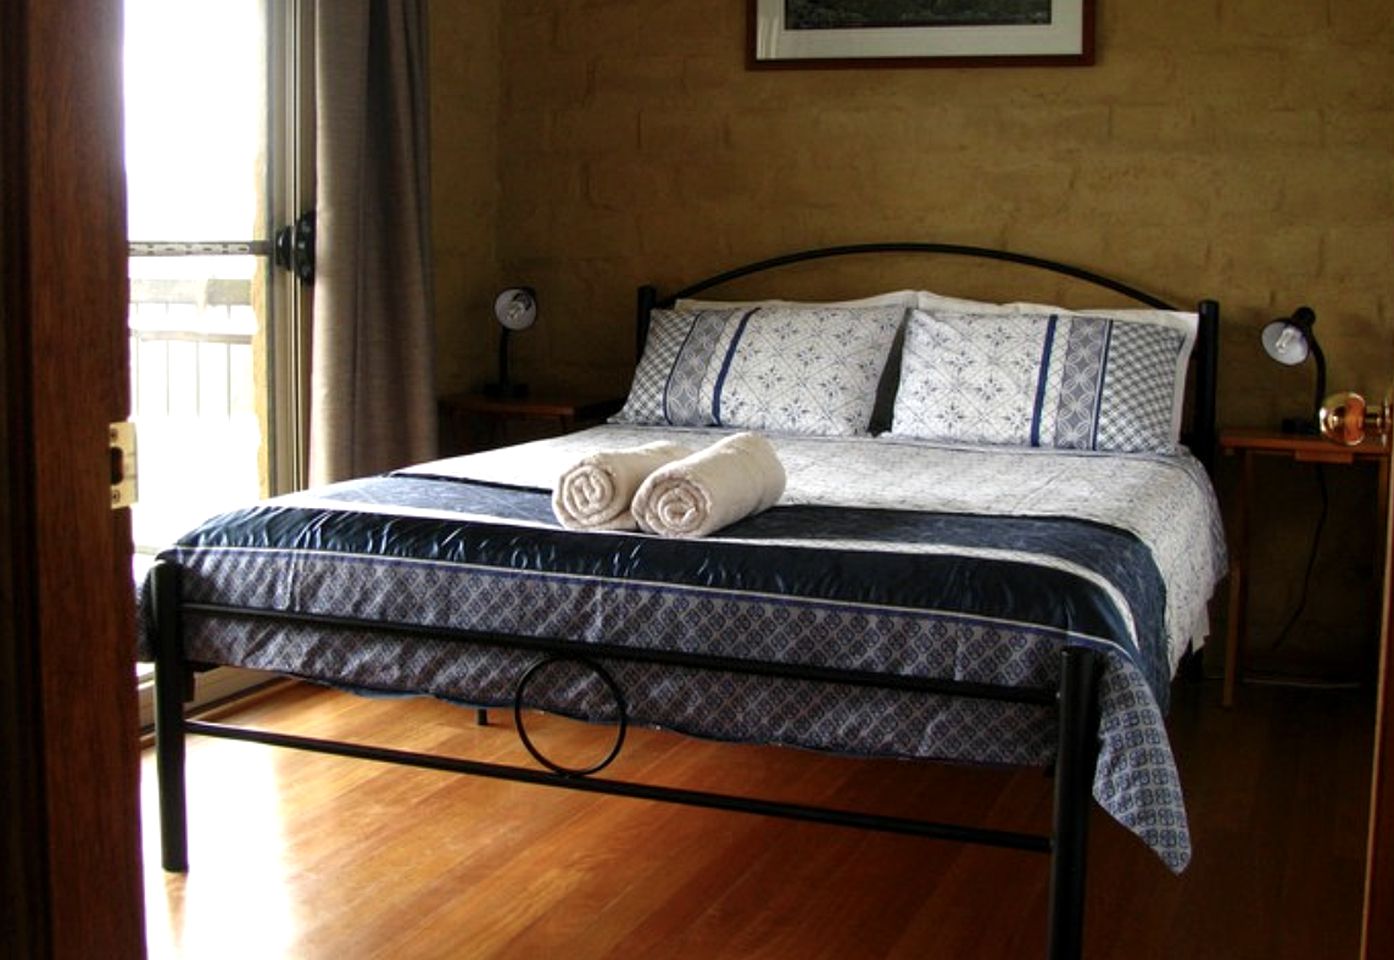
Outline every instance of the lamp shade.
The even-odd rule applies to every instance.
[[[1306,336],[1299,327],[1284,319],[1273,321],[1266,325],[1261,334],[1261,342],[1269,357],[1279,363],[1286,365],[1297,365],[1306,360],[1310,353],[1310,347]]]
[[[535,322],[537,315],[537,304],[535,292],[531,287],[516,287],[507,289],[499,293],[494,304],[494,312],[497,320],[508,331],[518,331],[528,328]]]

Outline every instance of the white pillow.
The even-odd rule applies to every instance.
[[[861,307],[894,306],[908,308],[918,306],[918,293],[913,290],[902,290],[873,295],[865,298],[837,301],[798,301],[778,299],[766,299],[739,301],[727,301],[692,299],[681,299],[676,301],[674,307],[681,310],[712,309],[725,309],[756,306],[792,306]]]
[[[970,313],[984,314],[1002,312],[1017,312],[1010,305],[948,296],[922,290],[916,292],[916,307],[927,312]]]

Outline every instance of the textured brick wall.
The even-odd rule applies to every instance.
[[[1011,247],[1118,274],[1178,302],[1212,295],[1225,305],[1221,414],[1227,424],[1263,424],[1301,412],[1311,392],[1311,369],[1282,370],[1262,356],[1256,333],[1267,320],[1305,302],[1316,308],[1332,384],[1381,394],[1394,373],[1394,23],[1386,0],[1099,0],[1098,64],[1090,68],[746,71],[746,0],[432,0],[434,171],[442,389],[476,386],[491,375],[497,333],[488,313],[493,292],[504,283],[533,282],[543,299],[540,325],[514,340],[516,372],[534,384],[622,390],[632,368],[632,289],[638,282],[678,283],[738,262],[820,244],[887,239],[932,239]],[[1252,615],[1260,649],[1276,635],[1297,595],[1315,517],[1315,475],[1292,470],[1266,472],[1262,556]],[[981,270],[891,264],[869,277],[863,266],[837,275],[786,274],[789,293],[850,294],[921,283],[972,296],[1064,296],[1065,290]],[[1336,641],[1356,660],[1379,612],[1373,579],[1320,577],[1297,645],[1325,658]],[[1319,571],[1345,556],[1363,564],[1373,549],[1370,477],[1334,468],[1329,477],[1336,498]],[[1277,524],[1275,496],[1294,517]]]
[[[1089,68],[746,71],[746,0],[509,0],[498,5],[498,79],[464,63],[471,44],[435,41],[438,125],[454,135],[436,151],[437,185],[494,157],[476,152],[476,138],[487,141],[480,91],[497,92],[498,277],[536,283],[543,298],[544,322],[518,341],[517,364],[532,381],[621,387],[629,373],[631,287],[642,280],[676,282],[731,263],[815,244],[878,239],[937,239],[1008,246],[1119,273],[1179,301],[1215,296],[1226,305],[1224,416],[1229,423],[1260,422],[1298,411],[1309,388],[1309,371],[1276,371],[1253,344],[1263,321],[1304,301],[1316,307],[1334,385],[1378,390],[1390,373],[1394,328],[1394,26],[1384,0],[1100,0],[1097,65]],[[437,239],[459,248],[441,256],[446,293],[479,254],[477,225],[438,216]],[[1017,293],[972,270],[958,278],[936,271],[934,283],[974,293]],[[437,1],[432,21],[477,21],[476,4]],[[488,214],[477,200],[453,202],[451,211]]]
[[[1301,412],[1311,392],[1311,369],[1282,370],[1262,356],[1256,333],[1267,320],[1305,302],[1316,308],[1332,385],[1380,394],[1394,374],[1394,29],[1386,0],[1099,0],[1098,64],[1090,68],[746,71],[746,0],[432,0],[433,196],[441,391],[477,386],[492,376],[497,330],[489,315],[493,292],[511,282],[536,284],[543,304],[539,325],[515,340],[515,372],[536,386],[623,390],[632,367],[632,289],[639,282],[677,283],[746,260],[820,244],[886,239],[930,239],[1004,246],[1112,272],[1179,302],[1214,296],[1225,306],[1221,409],[1226,424],[1263,424]],[[1335,468],[1328,477],[1336,497],[1312,603],[1286,655],[1357,662],[1369,645],[1379,609],[1373,579],[1335,575],[1335,561],[1372,555],[1369,476]],[[1290,469],[1265,473],[1264,483],[1294,516],[1279,524],[1267,504],[1252,609],[1257,649],[1271,644],[1297,596],[1315,518],[1315,475]],[[848,295],[904,285],[927,285],[966,295],[1068,297],[1054,283],[946,264],[927,275],[919,262],[835,273],[786,272],[779,293]],[[1234,471],[1226,469],[1220,491],[1229,500]]]
[[[438,392],[446,393],[476,386],[489,378],[494,364],[492,303],[499,286],[497,246],[500,111],[503,76],[499,56],[499,0],[453,0],[430,4],[432,223],[435,271]]]

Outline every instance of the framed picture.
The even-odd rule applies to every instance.
[[[1087,65],[1093,63],[1094,0],[750,0],[750,67],[999,66]]]

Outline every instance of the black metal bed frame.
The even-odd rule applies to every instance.
[[[1054,960],[1082,957],[1088,816],[1097,755],[1099,651],[1079,646],[1064,646],[1057,686],[1027,688],[841,669],[515,635],[183,601],[178,563],[160,559],[152,571],[150,585],[155,627],[156,742],[163,868],[180,873],[188,869],[184,736],[190,733],[539,785],[1050,854],[1048,956]],[[1041,835],[872,814],[596,777],[622,747],[627,720],[622,692],[601,664],[605,661],[633,661],[742,674],[1058,707],[1053,811],[1050,835]],[[538,655],[518,683],[513,708],[523,744],[544,769],[451,758],[209,722],[184,716],[193,672],[183,653],[183,620],[188,617],[250,618],[344,630],[371,630],[409,636],[443,637]],[[581,770],[561,766],[544,757],[527,737],[523,724],[524,688],[537,670],[559,660],[578,662],[594,672],[609,686],[619,717],[615,747],[600,763]],[[743,276],[792,263],[844,255],[894,252],[950,254],[1007,261],[1061,273],[1123,294],[1156,309],[1173,309],[1166,303],[1116,280],[1056,262],[1003,251],[957,245],[922,243],[885,243],[823,248],[766,260],[718,274],[660,299],[652,286],[639,288],[639,342],[641,353],[650,310]],[[1209,468],[1213,463],[1218,304],[1206,300],[1200,304],[1201,326],[1193,356],[1192,450]]]

